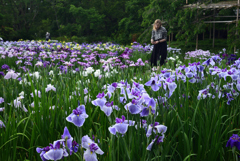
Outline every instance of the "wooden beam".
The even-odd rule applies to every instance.
[[[236,24],[236,28],[238,27],[238,23],[239,13],[239,2],[240,4],[239,0],[238,1],[237,13]],[[234,55],[236,51],[236,44],[234,47]],[[236,35],[238,35],[238,31],[236,30]]]
[[[196,39],[196,50],[198,50],[198,34],[197,32]],[[197,23],[198,21],[198,11],[200,10],[197,10]]]
[[[218,23],[231,23],[236,20],[231,20],[229,21],[204,21],[204,23],[215,23],[213,24]]]
[[[170,46],[170,33],[169,35],[169,48]]]
[[[215,37],[215,23],[213,23],[213,41],[212,46],[214,49]],[[215,14],[216,10],[214,8],[214,22],[215,20]]]
[[[217,17],[237,17],[235,16],[214,16]]]
[[[186,1],[186,5],[183,6],[183,8],[194,8],[209,9],[221,9],[219,8],[224,9],[234,7],[238,5],[237,1],[223,1],[216,3],[212,3],[205,5],[207,4],[200,4],[202,5],[194,4],[187,4],[188,2],[187,0]]]
[[[196,50],[198,50],[198,33],[196,36]]]
[[[229,29],[229,25],[228,23],[227,30],[227,38],[228,40]]]
[[[211,30],[211,28],[212,24],[210,24],[210,30],[209,39],[211,39],[212,28]]]

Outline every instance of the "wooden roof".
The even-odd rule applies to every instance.
[[[210,9],[225,9],[234,7],[238,6],[238,1],[222,1],[217,3],[203,4],[194,4],[184,5],[183,9],[184,8],[195,8]]]
[[[236,23],[236,20],[230,20],[228,21],[204,21],[204,23],[226,23],[227,24]]]

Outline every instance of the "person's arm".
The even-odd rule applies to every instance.
[[[154,39],[154,30],[152,30],[151,41],[152,44],[155,44]]]
[[[160,43],[166,41],[166,39],[162,39],[158,41],[156,41],[156,43]]]
[[[166,39],[162,39],[158,41],[161,42],[159,43],[166,41]]]

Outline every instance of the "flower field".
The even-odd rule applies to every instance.
[[[19,160],[29,161],[42,160],[84,160],[88,161],[103,160],[110,161],[135,160],[139,161],[164,160],[173,160],[180,161],[195,160],[199,161],[206,160],[237,160],[240,147],[240,138],[238,137],[240,125],[240,102],[239,98],[240,84],[240,59],[235,55],[228,54],[225,49],[216,54],[200,50],[181,53],[181,49],[168,48],[168,58],[167,62],[160,71],[150,67],[149,62],[152,46],[133,43],[130,47],[111,43],[79,44],[73,42],[41,41],[30,41],[6,42],[0,41],[0,155],[0,160],[12,161]]]

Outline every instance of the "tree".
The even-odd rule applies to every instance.
[[[145,7],[145,9],[142,15],[143,16],[143,20],[141,25],[145,28],[145,30],[141,36],[139,37],[139,41],[149,43],[150,38],[151,34],[152,26],[153,22],[157,19],[161,19],[164,27],[168,30],[168,34],[176,30],[178,27],[177,25],[175,16],[179,10],[181,10],[184,3],[184,1],[182,0],[151,0],[151,1],[147,7]]]
[[[71,4],[69,12],[70,11],[74,17],[78,25],[75,26],[77,31],[77,35],[80,36],[90,36],[93,38],[98,36],[99,30],[103,30],[103,27],[105,26],[102,26],[105,15],[103,15],[99,14],[97,10],[95,8],[85,9],[81,7],[75,7],[73,4],[72,6]]]
[[[132,41],[137,41],[138,36],[140,35],[143,30],[143,28],[141,25],[142,19],[143,21],[142,15],[144,11],[144,7],[148,5],[149,4],[149,0],[129,0],[131,1],[127,1],[125,6],[126,16],[120,20],[120,21],[118,24],[118,28],[119,30],[117,35],[116,38],[119,42],[124,44],[129,43]]]
[[[1,0],[0,3],[1,1],[2,11],[0,11],[6,15],[6,16],[4,19],[4,26],[8,26],[11,28],[24,38],[27,35],[32,35],[31,30],[31,28],[34,24],[36,20],[36,18],[40,11],[39,9],[41,4],[41,1],[39,0],[34,0],[36,1],[30,0],[17,0],[19,1],[11,0]]]
[[[240,31],[240,21],[238,21],[238,25],[237,26],[234,24],[231,29],[230,29],[228,33],[228,37],[227,41],[229,50],[233,51],[234,46],[239,47],[240,45],[240,35],[239,37]]]
[[[183,5],[187,4],[185,0],[151,0],[151,3],[145,8],[145,12],[143,14],[143,20],[142,24],[146,29],[144,33],[140,36],[140,40],[144,42],[149,40],[152,28],[152,25],[155,19],[159,19],[163,20],[163,24],[167,29],[169,34],[172,32],[176,33],[177,40],[182,41],[183,39],[186,43],[191,40],[198,34],[204,31],[205,27],[203,22],[201,19],[202,12],[201,10],[193,9],[185,9],[184,10]],[[197,0],[189,0],[189,3],[199,2]]]

